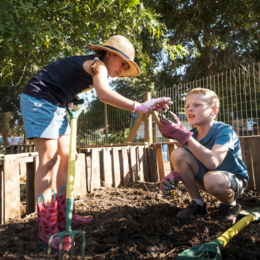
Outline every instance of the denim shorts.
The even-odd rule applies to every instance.
[[[40,99],[35,98],[22,93],[20,100],[20,104],[21,112],[23,117],[24,127],[26,135],[26,138],[31,139],[35,137],[42,138],[54,139],[58,139],[62,135],[66,135],[70,134],[70,128],[69,123],[66,117],[67,116],[66,112],[66,108],[54,105],[46,100]]]
[[[231,187],[230,187],[235,193],[235,199],[240,198],[243,193],[247,187],[247,183],[248,184],[246,180],[242,178],[242,176],[232,173],[226,171],[222,171],[228,178],[229,179],[231,183]],[[197,184],[205,191],[206,191],[203,178],[206,174],[208,172],[209,172],[207,168],[198,160],[197,160],[199,168],[197,175],[195,177]]]

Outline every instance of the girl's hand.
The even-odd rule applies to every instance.
[[[72,102],[68,102],[68,103],[67,105],[69,109],[76,109],[77,108],[77,104],[75,104]],[[74,99],[79,100],[80,100],[80,98],[77,94],[74,98]]]
[[[147,101],[143,103],[142,104],[135,101],[134,104],[134,112],[139,113],[146,113],[154,111],[160,111],[163,109],[167,110],[170,108],[167,106],[173,104],[170,97],[163,97],[161,98],[153,99],[149,101]]]
[[[77,104],[76,106],[73,102],[68,102],[67,107],[70,109],[76,109],[77,108]]]

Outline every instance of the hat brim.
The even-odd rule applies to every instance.
[[[95,52],[97,52],[101,50],[103,50],[111,52],[115,54],[123,59],[128,63],[130,67],[125,71],[121,73],[118,77],[134,77],[140,75],[140,71],[138,65],[133,61],[129,59],[124,56],[118,51],[109,49],[109,48],[102,46],[98,46],[90,44],[88,44],[88,47]]]

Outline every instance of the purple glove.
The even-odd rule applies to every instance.
[[[174,190],[176,189],[176,185],[179,181],[183,180],[181,178],[176,171],[172,171],[172,172],[163,178],[162,178],[160,186],[160,190],[162,191],[164,195],[169,195],[169,191]]]
[[[173,104],[170,97],[163,97],[161,98],[153,99],[149,101],[147,101],[143,103],[142,104],[135,101],[134,104],[134,111],[132,112],[141,113],[146,113],[154,111],[160,111],[163,109],[167,110],[170,108],[167,106]]]
[[[160,116],[160,125],[159,129],[161,133],[163,136],[171,139],[175,139],[183,146],[186,144],[190,137],[193,133],[189,131],[183,126],[178,118],[175,114],[170,111],[169,113],[171,117],[176,123],[173,123],[165,118],[164,118]]]

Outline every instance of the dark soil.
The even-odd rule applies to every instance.
[[[186,207],[190,200],[185,190],[181,187],[179,191],[169,197],[162,197],[159,190],[159,183],[136,183],[127,188],[113,188],[103,187],[87,197],[83,200],[76,200],[76,211],[81,215],[94,215],[93,223],[76,229],[85,232],[86,238],[85,259],[127,259],[131,260],[140,259],[176,259],[177,255],[188,248],[211,241],[216,238],[232,225],[225,224],[212,220],[220,202],[213,198],[212,203],[209,195],[201,191],[203,197],[207,204],[208,215],[200,217],[192,217],[186,220],[181,220],[176,217],[177,212]],[[36,213],[0,226],[0,259],[46,259],[46,248],[38,246],[37,235],[38,231]],[[253,222],[232,239],[228,245],[222,251],[222,259],[234,260],[241,259],[255,260],[260,258],[260,222]],[[238,202],[246,209],[260,206],[260,194],[248,190]],[[81,252],[82,240],[80,236],[75,238],[74,259],[81,259]],[[69,253],[64,253],[61,259],[69,259]],[[52,254],[51,259],[58,259],[58,254]],[[25,208],[22,202],[21,209]]]

